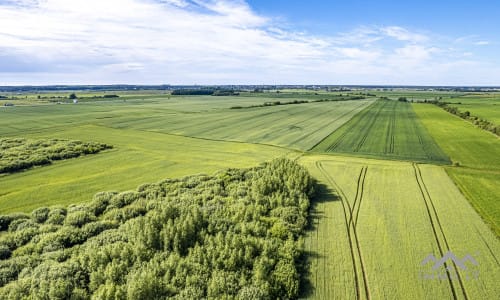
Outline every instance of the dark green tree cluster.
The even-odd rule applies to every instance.
[[[106,192],[96,194],[90,203],[66,207],[38,208],[30,214],[15,214],[0,216],[0,293],[0,299],[164,299],[289,299],[298,298],[301,239],[306,223],[310,198],[314,191],[314,182],[305,169],[290,160],[279,159],[252,169],[230,169],[211,176],[200,175],[176,179],[168,179],[155,184],[144,184],[134,191],[120,193]]]
[[[10,173],[19,171],[33,167],[50,164],[52,161],[72,158],[88,154],[94,154],[106,149],[112,148],[112,146],[105,144],[93,142],[72,141],[56,139],[36,140],[20,138],[0,138],[0,173]]]
[[[213,94],[215,90],[211,89],[176,89],[171,92],[171,95],[211,95]]]

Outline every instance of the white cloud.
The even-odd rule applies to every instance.
[[[445,78],[451,67],[439,67],[453,62],[456,57],[442,47],[436,46],[432,37],[398,26],[363,26],[347,33],[337,33],[331,36],[317,36],[284,29],[274,19],[255,13],[245,1],[215,0],[12,0],[0,3],[0,84],[113,83],[231,84],[236,83],[309,83],[352,84],[387,83],[428,84],[428,82],[414,82],[428,78],[425,73],[440,74]],[[452,53],[466,51],[458,49]],[[417,70],[418,76],[411,75]]]
[[[475,45],[480,46],[488,45],[491,43],[488,41],[479,41],[475,43]]]
[[[419,43],[428,41],[428,37],[422,34],[417,33],[409,31],[409,30],[401,27],[395,26],[387,26],[389,27],[384,27],[379,30],[384,34],[389,37],[394,38],[400,41],[406,41],[414,43]]]

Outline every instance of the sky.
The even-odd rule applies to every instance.
[[[443,0],[397,1],[381,0],[375,1],[353,0],[348,1],[184,0],[0,0],[0,85],[101,84],[196,84],[204,85],[239,84],[424,85],[463,85],[500,86],[500,4],[497,0],[453,1]]]

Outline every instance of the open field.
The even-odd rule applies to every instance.
[[[247,109],[228,109],[235,103],[233,98],[217,100],[224,97],[191,97],[172,100],[129,101],[125,102],[115,101],[73,105],[54,105],[26,107],[16,107],[0,110],[1,122],[0,134],[4,136],[16,136],[21,132],[37,132],[43,130],[63,130],[68,126],[76,126],[86,124],[93,124],[118,129],[124,128],[205,138],[277,145],[303,150],[309,149],[330,133],[352,118],[355,114],[371,103],[371,100],[363,100],[313,103],[292,105],[262,107]],[[238,105],[261,104],[271,99],[265,98],[246,97],[249,101],[237,102]],[[37,126],[32,126],[35,121]]]
[[[285,92],[245,93],[239,96],[172,96],[161,92],[147,93],[125,93],[114,99],[92,98],[100,94],[85,93],[78,104],[47,104],[32,95],[26,100],[34,106],[0,107],[0,137],[39,139],[68,139],[110,144],[113,148],[96,155],[55,162],[48,166],[38,167],[19,173],[0,176],[0,214],[22,211],[27,212],[42,206],[65,205],[89,201],[96,192],[130,190],[144,183],[201,173],[210,174],[227,167],[248,167],[283,156],[298,160],[319,182],[320,193],[310,211],[311,224],[305,243],[309,274],[304,273],[303,296],[319,299],[493,299],[500,291],[494,280],[499,277],[499,257],[500,211],[497,202],[500,178],[500,147],[498,138],[433,105],[371,99],[262,106],[265,102],[313,101],[338,97],[338,93],[294,91]],[[420,262],[432,253],[438,259],[451,250],[460,259],[469,254],[479,262],[477,266],[468,263],[469,271],[456,270],[458,265],[448,262],[444,265],[453,269],[433,271],[431,265],[421,266]],[[447,100],[459,93],[408,92],[398,91],[382,93],[370,92],[395,99],[400,96]],[[450,162],[458,162],[460,167],[450,166]],[[279,233],[280,227],[275,227],[272,234]],[[230,109],[235,106],[246,107],[242,109]],[[488,229],[481,216],[493,230]]]
[[[467,95],[454,99],[450,99],[450,102],[460,102],[460,104],[451,104],[451,106],[457,107],[461,112],[470,111],[471,115],[480,117],[496,124],[500,124],[500,94],[491,94],[475,94]]]
[[[166,95],[159,95],[164,98],[140,98],[108,101],[103,100],[75,105],[46,105],[0,108],[0,135],[4,137],[52,138],[75,139],[111,144],[115,148],[94,159],[85,157],[17,174],[0,177],[0,212],[29,211],[42,204],[60,204],[77,203],[90,198],[94,193],[104,190],[124,190],[140,184],[168,177],[175,177],[204,172],[213,172],[224,167],[248,167],[275,157],[293,153],[294,150],[251,143],[261,143],[277,145],[292,145],[292,148],[307,149],[372,102],[366,100],[338,102],[330,102],[264,107],[236,110],[228,109],[236,102],[234,97],[175,97],[169,100]],[[262,104],[270,98],[245,97],[237,104],[242,105]],[[214,140],[231,140],[249,143],[218,141]],[[188,138],[181,135],[199,137],[203,139]]]
[[[118,191],[127,190],[146,182],[154,182],[167,177],[177,177],[200,173],[211,173],[226,167],[249,167],[272,158],[285,155],[289,150],[268,146],[226,142],[218,142],[125,129],[113,129],[92,125],[84,125],[56,131],[46,131],[42,133],[31,133],[37,137],[78,139],[82,140],[105,141],[115,148],[96,155],[56,162],[52,165],[10,175],[0,176],[0,212],[29,211],[40,206],[77,203],[91,199],[94,194],[100,191],[116,190]]]
[[[313,206],[312,215],[313,225],[306,242],[306,249],[310,252],[309,297],[315,299],[484,299],[495,298],[500,292],[496,279],[500,274],[499,263],[500,243],[448,177],[442,167],[354,158],[323,156],[305,156],[299,161],[330,190]],[[432,271],[429,265],[422,266],[421,263],[430,253],[439,258],[451,250],[459,259],[470,253],[477,261],[477,267],[467,262],[468,270],[464,272],[448,261],[447,266],[451,268],[448,274],[452,279],[431,279]],[[447,273],[443,267],[438,272]]]
[[[326,138],[312,150],[316,152],[333,152],[374,157],[439,163],[444,164],[449,163],[449,159],[437,145],[417,118],[410,104],[405,102],[385,100],[378,100],[375,104],[364,110]]]
[[[492,134],[476,127],[470,123],[450,114],[436,106],[421,104],[414,104],[414,109],[435,140],[454,162],[459,162],[461,167],[447,167],[446,170],[451,177],[477,210],[500,237],[500,214],[498,210],[498,195],[500,195],[500,153],[500,140]]]

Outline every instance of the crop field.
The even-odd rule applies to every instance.
[[[173,114],[166,117],[162,116],[146,118],[129,117],[125,119],[115,118],[106,119],[100,122],[103,126],[114,128],[120,128],[124,127],[147,131],[161,132],[189,136],[219,140],[225,140],[275,145],[301,150],[307,150],[320,141],[327,135],[341,126],[368,105],[371,101],[356,100],[337,102],[264,107],[236,110],[226,110],[194,114]]]
[[[456,106],[461,112],[468,111],[473,115],[487,120],[492,122],[496,124],[500,124],[500,94],[490,94],[480,95],[474,94],[472,95],[466,95],[461,97],[450,99],[450,102],[455,103],[461,103],[459,104],[451,104],[451,106]]]
[[[288,89],[279,91],[251,92],[228,96],[204,96],[172,95],[163,91],[120,92],[118,97],[106,98],[97,92],[79,92],[79,104],[70,104],[67,95],[49,93],[19,95],[15,107],[0,107],[0,139],[35,141],[78,141],[110,146],[98,154],[60,160],[14,173],[0,174],[0,222],[3,214],[32,211],[41,207],[66,206],[70,212],[86,206],[96,193],[104,191],[130,191],[145,183],[198,174],[213,176],[213,186],[192,194],[188,193],[178,199],[203,199],[213,202],[208,209],[213,209],[220,199],[207,196],[225,187],[227,178],[216,172],[226,168],[248,168],[282,156],[303,165],[317,181],[315,197],[308,212],[306,204],[300,205],[301,213],[287,206],[256,219],[262,225],[246,227],[246,233],[284,239],[294,223],[309,218],[308,231],[295,232],[293,254],[300,274],[289,280],[282,276],[288,265],[272,271],[264,265],[274,262],[259,259],[258,270],[249,267],[245,274],[276,282],[263,275],[273,273],[298,293],[297,281],[301,279],[300,298],[331,299],[494,299],[500,292],[497,282],[500,277],[500,207],[498,203],[500,188],[500,142],[498,137],[434,105],[397,101],[399,97],[417,101],[442,99],[472,113],[496,109],[496,95],[482,97],[469,93],[396,90],[392,91],[362,90],[345,93]],[[277,188],[274,181],[293,189],[293,181],[281,182],[279,172],[272,167],[266,176],[271,184],[265,185],[260,178],[244,178],[254,182],[244,187],[240,177],[232,177],[240,186],[227,195],[254,209],[264,209],[267,202],[283,206],[282,199],[296,199],[290,195],[277,196],[269,191]],[[1,234],[5,237],[17,237],[38,227],[41,239],[55,229],[46,224],[16,219],[12,228]],[[213,295],[225,293],[225,288],[215,290],[216,282],[224,287],[224,279],[227,274],[214,272],[205,290]],[[433,263],[421,264],[431,253],[437,260],[452,253],[458,260],[447,260],[440,268],[432,269]],[[36,248],[37,237],[21,250],[9,249],[15,259]],[[23,155],[29,160],[32,154],[43,160],[52,151],[31,153],[28,146]],[[263,282],[253,282],[276,295],[282,292],[279,288],[269,290]],[[222,228],[227,220],[213,218],[215,228]],[[244,281],[237,283],[246,287],[246,292],[257,292]],[[73,225],[64,223],[64,230],[79,231]],[[161,286],[165,293],[174,295],[177,291]],[[192,177],[179,180],[190,187]],[[14,214],[23,218],[37,219],[34,215]],[[263,195],[269,200],[250,203]],[[0,256],[9,254],[0,244]],[[272,224],[279,217],[286,221],[282,224]],[[148,210],[156,208],[140,199]],[[247,219],[245,214],[237,214],[238,220]],[[123,280],[119,280],[120,289],[126,289]],[[239,220],[232,230],[240,230]],[[0,260],[0,269],[8,262]],[[175,282],[182,289],[184,281]],[[54,253],[48,248],[47,258]],[[467,268],[460,269],[463,261]]]
[[[455,186],[441,167],[429,165],[327,156],[305,156],[299,161],[327,187],[320,201],[313,206],[312,215],[313,224],[306,240],[306,248],[310,255],[309,297],[316,299],[491,299],[500,293],[497,279],[500,275],[499,263],[500,243]],[[443,268],[438,271],[449,276],[439,280],[430,266],[420,264],[430,254],[440,258],[450,250],[460,259],[469,254],[475,258],[478,264],[467,263],[468,270],[463,270],[449,262],[445,264],[450,270]]]
[[[290,153],[289,150],[269,146],[226,142],[217,142],[163,134],[124,129],[119,130],[90,125],[85,125],[51,132],[31,133],[37,137],[56,138],[77,138],[81,140],[104,141],[115,148],[96,155],[56,162],[51,165],[19,173],[0,177],[0,213],[21,211],[28,212],[37,207],[47,205],[79,203],[91,199],[94,194],[100,191],[116,190],[118,191],[127,190],[146,182],[152,182],[169,177],[179,177],[193,174],[204,173],[209,174],[226,167],[249,167],[270,159]]]
[[[365,156],[439,163],[449,163],[449,160],[419,121],[410,104],[405,102],[385,100],[379,100],[356,116],[313,148],[314,152],[330,152],[345,153]]]
[[[210,110],[206,108],[208,100],[202,100],[192,97],[179,104],[181,100],[172,101],[150,101],[142,104],[130,101],[126,103],[120,102],[77,105],[59,105],[9,108],[9,112],[0,110],[0,125],[6,125],[0,129],[0,134],[7,136],[16,135],[20,132],[38,132],[43,129],[63,130],[68,126],[91,124],[117,129],[131,129],[152,132],[157,132],[212,139],[268,144],[303,150],[309,149],[331,132],[339,127],[372,102],[372,100],[365,100],[326,102],[241,109],[229,109],[226,102],[217,99]],[[254,98],[246,97],[254,104],[261,104],[267,101],[261,98],[257,103]],[[31,126],[32,123],[26,123],[32,120],[38,126]]]
[[[468,198],[472,204],[498,235],[500,235],[500,216],[498,202],[498,195],[500,195],[500,153],[500,140],[492,134],[476,127],[470,123],[450,114],[436,106],[421,104],[414,104],[414,109],[435,140],[454,162],[458,163],[461,167],[446,167],[447,171],[461,190]]]
[[[29,211],[43,203],[54,204],[65,204],[83,202],[97,192],[104,190],[121,190],[167,177],[176,177],[202,172],[209,173],[227,167],[248,167],[275,157],[296,153],[294,149],[307,149],[347,121],[358,112],[371,103],[371,100],[364,100],[314,103],[241,109],[229,109],[235,102],[234,97],[171,97],[160,95],[149,97],[139,95],[111,101],[101,100],[75,105],[69,104],[8,107],[0,109],[0,137],[13,137],[75,139],[109,144],[115,148],[93,159],[85,157],[17,174],[0,177],[0,212]],[[274,99],[258,97],[243,97],[239,105],[258,105]],[[291,149],[260,144],[283,146],[292,145]]]

